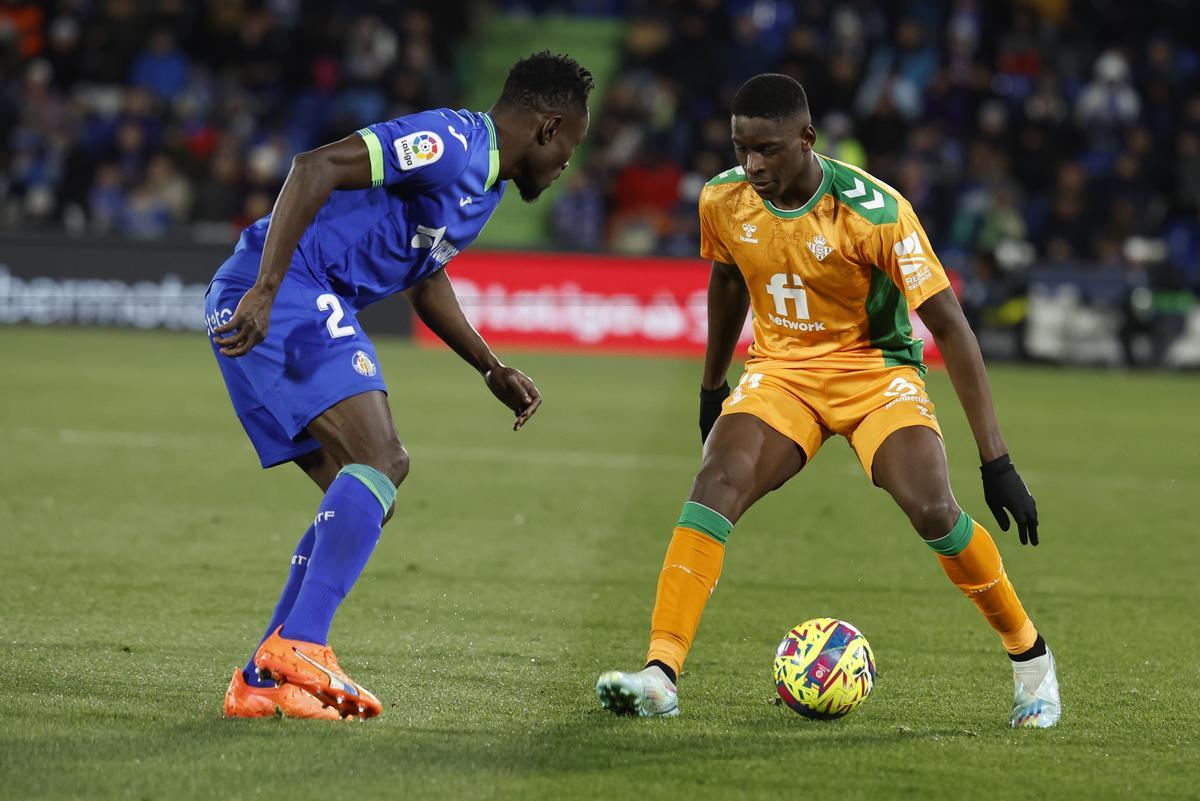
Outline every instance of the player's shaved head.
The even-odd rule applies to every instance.
[[[516,62],[507,76],[498,104],[520,107],[540,112],[581,115],[587,113],[587,98],[595,83],[592,74],[571,57],[546,50],[529,56]]]
[[[773,73],[758,75],[745,82],[739,89],[732,100],[731,111],[734,116],[768,119],[778,121],[791,119],[798,116],[809,117],[809,109],[806,94],[801,84],[789,76]]]
[[[735,153],[754,191],[774,203],[795,203],[790,208],[801,206],[819,183],[822,172],[811,151],[816,139],[805,92],[800,83],[783,74],[761,74],[744,83],[734,96],[731,107],[731,131]]]
[[[585,136],[589,122],[587,99],[593,87],[593,78],[590,72],[570,56],[543,51],[519,60],[510,70],[500,96],[490,111],[498,132],[500,156],[500,177],[514,182],[523,200],[531,203],[564,172],[575,149]]]

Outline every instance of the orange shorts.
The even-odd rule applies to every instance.
[[[722,415],[742,413],[752,414],[799,445],[810,462],[825,439],[834,434],[846,436],[870,479],[875,453],[887,437],[896,430],[911,426],[927,426],[942,436],[924,382],[916,368],[905,366],[839,370],[805,368],[776,361],[750,360],[738,385],[724,403]]]

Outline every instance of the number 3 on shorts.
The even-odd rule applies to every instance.
[[[331,312],[326,321],[326,327],[332,339],[355,335],[355,329],[351,326],[344,326],[340,324],[344,316],[344,312],[341,306],[340,300],[337,295],[330,293],[324,293],[317,298],[316,305],[319,310]]]

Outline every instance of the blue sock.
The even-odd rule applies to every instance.
[[[380,535],[383,518],[395,499],[396,488],[384,474],[367,465],[351,464],[342,469],[330,486],[319,508],[315,523],[315,543],[306,574],[291,610],[283,624],[282,636],[326,645],[329,630],[336,610],[363,570]]]
[[[309,527],[298,543],[293,554],[287,579],[275,608],[273,615],[260,642],[264,641],[275,629],[281,625],[291,610],[305,576],[315,540],[315,524]],[[261,687],[271,687],[276,685],[272,680],[260,680],[257,675],[252,654],[243,671],[243,676],[249,685]]]

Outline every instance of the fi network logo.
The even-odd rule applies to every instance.
[[[786,317],[790,316],[788,308],[788,300],[792,301],[796,312],[795,317],[801,319],[809,319],[809,314],[806,293],[799,275],[791,274],[791,280],[795,286],[787,286],[788,275],[784,273],[777,273],[771,277],[770,281],[766,286],[766,290],[774,301],[776,314]]]
[[[772,276],[765,289],[774,301],[776,313],[766,315],[776,326],[800,332],[816,332],[827,330],[823,321],[810,321],[806,292],[799,275],[790,274],[792,285],[788,285],[788,274],[779,273]],[[788,300],[794,305],[795,315],[789,315]]]

